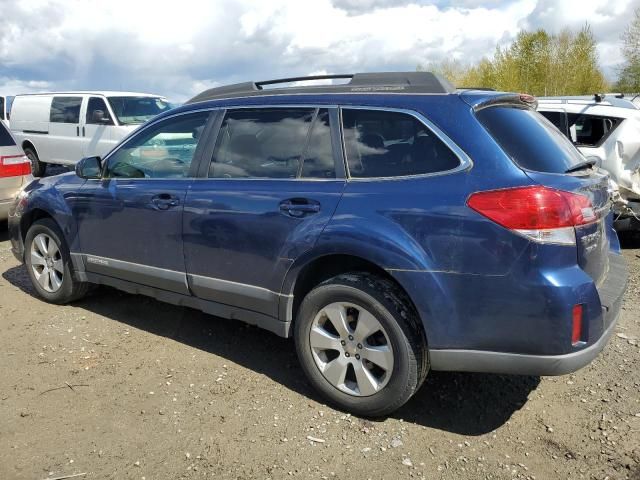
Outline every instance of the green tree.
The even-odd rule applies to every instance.
[[[625,59],[625,63],[621,71],[616,87],[619,91],[634,92],[640,92],[640,8],[635,10],[634,17],[622,36],[623,44],[623,54]]]
[[[567,29],[553,35],[542,29],[533,32],[521,31],[511,45],[502,48],[497,46],[492,58],[483,58],[478,64],[466,65],[454,60],[447,60],[437,63],[431,63],[419,68],[439,72],[459,87],[487,87],[505,91],[524,92],[539,96],[576,95],[598,93],[606,90],[606,82],[599,67],[595,40],[589,25],[585,25],[578,33]]]

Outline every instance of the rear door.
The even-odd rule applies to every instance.
[[[70,164],[75,163],[83,157],[83,141],[81,135],[81,111],[83,107],[83,102],[86,102],[86,96],[78,95],[61,96],[55,95],[51,101],[49,132],[47,138],[47,151],[48,155],[41,159],[51,163]]]
[[[591,168],[583,163],[587,160],[574,146],[569,139],[560,132],[547,120],[536,112],[529,109],[512,106],[503,105],[485,108],[476,113],[479,119],[514,162],[522,168],[531,179],[542,185],[583,195],[589,198],[594,212],[583,211],[585,217],[595,213],[596,220],[588,224],[576,228],[576,237],[578,264],[599,285],[605,278],[608,271],[610,235],[616,235],[608,224],[611,205],[608,189],[608,176],[596,168]]]
[[[185,259],[191,290],[200,298],[235,306],[276,317],[280,291],[285,274],[295,259],[311,248],[334,212],[342,194],[345,183],[336,111],[325,108],[304,107],[270,108],[226,110],[209,162],[205,162],[202,178],[193,183],[186,197],[184,220]]]

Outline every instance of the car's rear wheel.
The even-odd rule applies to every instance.
[[[333,405],[359,415],[378,416],[390,413],[406,402],[422,384],[428,370],[426,341],[416,313],[405,294],[391,281],[366,273],[351,273],[337,276],[320,284],[305,297],[300,306],[294,327],[296,349],[303,368],[313,386]]]
[[[25,148],[24,151],[25,154],[29,159],[31,163],[32,175],[36,177],[41,177],[45,174],[46,170],[46,163],[41,162],[38,157],[35,151],[30,148]]]
[[[48,218],[36,221],[28,230],[25,240],[25,261],[30,279],[39,296],[51,303],[62,304],[77,300],[87,293],[89,284],[75,280],[73,276],[73,272],[70,255],[61,231],[54,221]]]

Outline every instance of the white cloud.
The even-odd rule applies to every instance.
[[[633,7],[638,1],[571,0],[560,2],[545,0],[512,0],[506,3],[493,0],[466,0],[453,5],[441,0],[427,5],[420,1],[384,0],[316,0],[309,2],[294,0],[179,0],[111,0],[104,2],[85,0],[2,0],[3,25],[0,34],[0,89],[14,93],[39,89],[124,89],[159,93],[181,101],[208,87],[231,82],[295,76],[321,72],[338,73],[379,70],[412,70],[419,64],[453,57],[465,62],[472,62],[492,53],[497,42],[506,43],[515,37],[519,29],[543,27],[556,31],[567,25],[577,29],[587,20],[592,24],[603,63],[610,68],[619,62],[619,37]]]

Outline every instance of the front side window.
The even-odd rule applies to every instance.
[[[374,178],[406,176],[441,172],[451,170],[461,165],[459,159],[435,134],[416,118],[408,114],[392,111],[357,109],[342,109],[344,140],[350,176],[354,178]]]
[[[109,102],[116,117],[121,125],[140,124],[144,123],[159,114],[171,109],[171,105],[166,101],[158,97],[150,97],[144,96],[140,97],[130,96],[125,96],[121,97],[108,97]]]
[[[219,133],[209,171],[209,178],[269,178],[294,179],[300,176],[312,121],[316,115],[316,109],[308,108],[265,108],[261,109],[232,110],[227,112]],[[325,154],[317,151],[322,147],[314,146],[316,151],[314,159],[309,158],[309,165],[317,162],[318,168],[310,167],[310,174],[321,174],[321,161],[325,167],[328,161]],[[319,141],[327,141],[325,134]],[[318,131],[322,136],[322,127]]]
[[[50,112],[50,122],[55,123],[62,123],[79,124],[80,112],[82,101],[82,97],[53,97]]]
[[[109,115],[109,113],[104,99],[97,97],[91,97],[88,102],[87,108],[86,119],[86,124],[109,125],[113,125],[113,122]]]
[[[192,114],[182,115],[167,119],[133,137],[128,141],[109,158],[105,172],[105,176],[109,178],[184,178],[190,176],[190,167],[201,136],[209,116],[209,112],[199,112]]]

